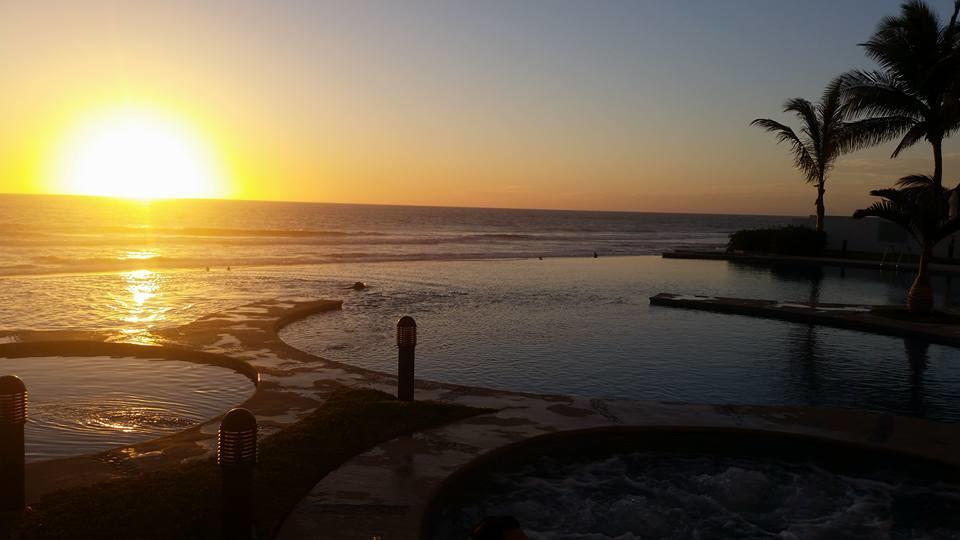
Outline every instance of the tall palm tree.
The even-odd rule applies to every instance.
[[[896,183],[896,187],[871,191],[871,195],[883,198],[867,208],[858,210],[853,214],[853,218],[876,217],[895,223],[906,230],[921,248],[921,256],[917,275],[908,294],[907,302],[908,310],[913,313],[929,313],[933,307],[933,294],[928,275],[928,267],[934,246],[943,239],[960,230],[960,217],[950,217],[949,201],[951,191],[946,189],[933,176],[913,175],[902,178]]]
[[[841,90],[838,85],[832,84],[826,88],[820,101],[815,105],[804,98],[794,98],[785,102],[783,112],[793,112],[800,120],[802,125],[799,136],[791,127],[770,119],[758,118],[750,123],[776,135],[779,143],[789,141],[794,158],[795,167],[801,171],[808,183],[814,184],[817,189],[816,210],[816,231],[822,231],[825,212],[824,198],[825,184],[829,173],[838,157],[846,151],[848,134],[846,119],[848,115],[846,105],[841,98]]]
[[[946,25],[942,25],[936,13],[923,0],[912,0],[902,4],[900,15],[883,18],[869,41],[862,44],[868,56],[879,64],[881,69],[872,71],[854,70],[839,77],[836,82],[842,89],[850,111],[860,119],[850,124],[857,135],[848,139],[849,150],[862,148],[901,138],[891,157],[895,158],[904,150],[925,139],[932,145],[934,157],[934,181],[942,185],[943,173],[942,142],[960,127],[960,32],[957,27],[957,17],[960,12],[960,0],[956,0],[952,16]]]

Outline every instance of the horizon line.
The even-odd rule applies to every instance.
[[[0,196],[74,197],[79,198],[110,199],[132,202],[148,203],[158,201],[175,201],[179,200],[196,201],[273,203],[284,204],[306,204],[356,206],[401,207],[414,208],[457,209],[533,211],[546,212],[577,212],[623,214],[654,214],[677,215],[777,217],[812,218],[814,214],[801,215],[793,214],[766,214],[706,212],[660,211],[630,210],[573,209],[565,208],[498,207],[480,206],[468,206],[390,203],[365,203],[321,201],[241,198],[203,197],[174,197],[147,199],[141,199],[103,195],[55,193],[0,192]]]

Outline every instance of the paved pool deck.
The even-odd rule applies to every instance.
[[[435,400],[493,409],[490,413],[386,442],[355,457],[323,479],[296,507],[283,526],[279,538],[357,539],[381,535],[388,540],[419,538],[420,519],[433,494],[451,474],[483,455],[538,436],[596,428],[627,426],[756,430],[803,435],[891,450],[960,467],[960,426],[858,411],[791,407],[770,407],[595,399],[583,397],[540,395],[417,381],[416,400]],[[242,405],[256,414],[264,436],[291,424],[313,411],[337,388],[360,385],[394,393],[397,381],[392,375],[356,368],[310,355],[286,344],[277,336],[281,326],[301,318],[340,308],[341,302],[308,298],[278,298],[228,309],[155,336],[159,344],[182,354],[211,355],[255,368],[260,381],[252,397]],[[28,499],[68,486],[121,477],[208,457],[214,451],[219,418],[174,435],[98,454],[30,464],[27,469]],[[83,341],[63,341],[63,336],[35,333],[18,337],[21,343],[0,344],[0,358],[8,353],[45,355],[109,354],[117,344],[105,343],[92,334]],[[142,347],[144,355],[157,354],[155,347]]]
[[[767,300],[678,294],[664,292],[649,298],[651,305],[778,319],[794,322],[829,326],[887,335],[918,338],[929,342],[960,347],[960,325],[946,322],[921,322],[891,317],[899,308],[892,306],[882,306],[858,304],[818,303]]]

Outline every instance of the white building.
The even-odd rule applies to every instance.
[[[833,251],[841,251],[845,240],[847,252],[891,253],[896,254],[902,253],[919,255],[920,248],[916,242],[905,230],[890,222],[876,218],[853,219],[852,217],[836,216],[825,216],[824,229],[827,234],[827,249]],[[951,240],[957,238],[959,233],[940,242],[933,251],[936,257],[947,257]],[[960,241],[956,241],[954,256],[960,258]],[[804,225],[815,227],[815,217],[811,217],[809,221],[805,221]]]

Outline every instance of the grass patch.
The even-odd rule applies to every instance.
[[[389,394],[369,389],[338,390],[319,408],[304,419],[261,441],[255,479],[255,516],[258,538],[272,538],[293,507],[323,477],[353,456],[397,436],[438,426],[481,413],[488,410],[435,402],[400,402]],[[82,538],[117,539],[220,538],[220,471],[212,458],[168,470],[56,492],[41,499],[21,524],[21,533],[25,539]]]

